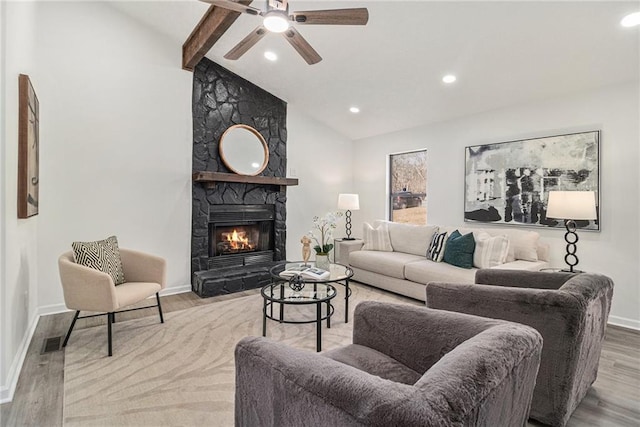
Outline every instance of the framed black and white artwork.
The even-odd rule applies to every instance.
[[[599,157],[600,131],[584,132],[465,147],[465,189],[464,216],[465,222],[474,222],[543,227],[565,227],[562,220],[545,218],[549,191],[594,191],[596,195],[598,218],[600,213],[599,192]],[[575,222],[581,229],[600,230],[599,220]]]

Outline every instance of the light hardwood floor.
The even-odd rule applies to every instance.
[[[571,418],[568,426],[640,426],[640,332],[609,325],[601,357],[598,379]],[[72,312],[41,317],[29,347],[12,403],[0,405],[0,421],[2,426],[62,426],[64,350],[40,355],[43,342],[48,337],[64,336],[73,316]],[[225,296],[203,299],[192,293],[186,293],[162,297],[163,311],[167,312],[180,310],[221,300],[259,293],[259,289]],[[121,321],[158,314],[155,308],[119,314],[115,321]],[[106,317],[78,320],[76,329],[106,324]],[[542,425],[531,421],[528,426]]]

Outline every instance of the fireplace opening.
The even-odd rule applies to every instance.
[[[260,228],[257,223],[252,225],[232,226],[216,227],[215,236],[215,244],[216,250],[214,256],[250,252],[256,251],[259,243]]]
[[[217,205],[215,209],[210,212],[209,225],[209,268],[221,268],[233,266],[239,266],[273,261],[274,251],[274,230],[275,214],[273,205]]]

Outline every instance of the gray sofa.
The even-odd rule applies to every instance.
[[[540,332],[544,340],[542,358],[532,404],[531,417],[544,423],[555,426],[564,426],[596,378],[602,345],[613,293],[613,283],[610,278],[596,274],[576,274],[556,272],[536,272],[483,269],[476,272],[476,285],[468,285],[432,282],[426,287],[426,298],[428,307],[511,321],[531,326]]]
[[[420,307],[372,302],[362,302],[356,307],[354,319],[353,344],[320,354],[295,349],[262,337],[246,337],[238,343],[235,352],[236,373],[235,426],[510,426],[522,426],[526,423],[539,362],[542,340],[538,332],[528,326]]]
[[[450,226],[422,225],[405,224],[379,220],[374,222],[374,228],[383,225],[387,227],[393,251],[362,250],[363,245],[362,241],[340,243],[340,250],[337,256],[337,262],[351,267],[354,272],[353,280],[420,300],[425,301],[425,285],[432,281],[459,283],[474,283],[475,274],[478,268],[465,269],[442,262],[434,262],[426,258],[426,253],[434,233],[447,231],[448,235],[455,230],[459,230],[461,234],[484,232],[491,236],[503,235],[508,237],[510,244],[506,262],[493,268],[537,271],[548,266],[549,254],[549,246],[539,240],[539,233],[526,230],[488,227],[484,228],[466,228]]]

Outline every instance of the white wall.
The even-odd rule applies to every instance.
[[[64,308],[62,291],[58,276],[57,258],[76,240],[94,240],[116,235],[121,246],[157,254],[168,259],[168,291],[189,289],[191,198],[191,103],[192,73],[181,70],[181,45],[142,25],[101,2],[40,2],[38,6],[37,67],[42,71],[37,87],[41,109],[41,176],[38,250],[39,266],[39,306],[45,313]]]
[[[11,2],[1,2],[0,7],[0,26],[2,55],[1,104],[0,114],[2,118],[0,129],[2,141],[0,155],[0,217],[0,256],[1,320],[0,357],[0,402],[6,400],[12,393],[18,378],[18,368],[28,345],[28,330],[34,327],[38,295],[37,242],[40,218],[17,219],[18,104],[18,75],[22,73],[30,76],[38,94],[40,74],[35,67],[35,48],[36,8],[35,3]]]
[[[287,259],[292,260],[300,260],[302,256],[300,238],[311,230],[313,216],[321,216],[330,211],[338,211],[337,206],[338,193],[352,193],[352,145],[350,140],[304,114],[294,105],[289,104],[287,111],[287,154],[288,176],[299,178],[299,185],[287,187]],[[343,216],[334,233],[334,237],[345,237],[344,218]],[[354,212],[353,218],[357,218],[358,212]]]
[[[637,83],[606,88],[592,92],[554,100],[504,109],[357,141],[353,144],[354,172],[354,187],[361,195],[361,220],[369,221],[386,216],[386,157],[388,153],[423,148],[428,149],[428,222],[432,224],[463,225],[464,161],[464,146],[474,145],[585,130],[601,129],[601,232],[579,232],[578,255],[582,269],[608,275],[615,281],[615,288],[610,322],[640,328],[640,272],[638,268],[640,220],[638,215],[640,203],[639,150],[640,143],[639,118],[639,88]],[[543,239],[551,245],[553,266],[564,266],[563,257],[565,246],[562,230],[540,229]],[[359,223],[354,225],[355,230],[361,230]]]

